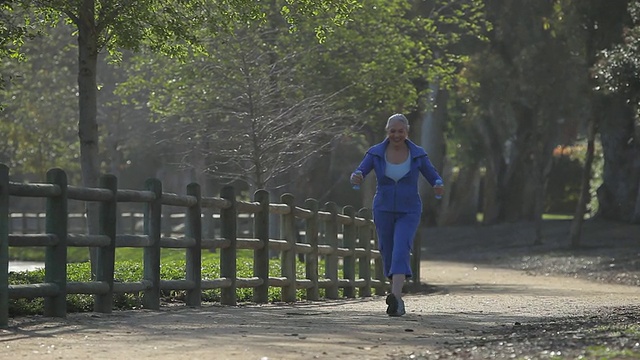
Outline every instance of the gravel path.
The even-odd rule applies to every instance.
[[[384,313],[384,297],[292,304],[249,305],[226,307],[210,304],[196,310],[179,306],[165,306],[159,311],[136,310],[101,314],[72,314],[61,320],[36,317],[13,319],[11,328],[0,330],[0,358],[77,359],[295,359],[484,359],[489,358],[552,359],[599,359],[602,352],[610,359],[640,358],[640,329],[638,301],[640,289],[635,281],[639,273],[633,255],[623,262],[614,257],[615,271],[611,271],[611,249],[627,254],[638,251],[635,227],[627,228],[615,246],[590,246],[578,255],[570,253],[550,237],[545,245],[531,248],[526,241],[527,232],[520,225],[517,230],[504,228],[437,229],[426,231],[422,279],[425,284],[421,292],[407,294],[405,298],[408,314],[400,318],[389,318]],[[598,262],[591,268],[584,266],[597,257],[608,260]],[[436,242],[431,239],[447,239]]]

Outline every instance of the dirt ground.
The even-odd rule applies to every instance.
[[[545,326],[566,321],[576,324],[586,317],[596,322],[588,327],[601,326],[594,320],[600,316],[616,323],[627,320],[638,326],[640,287],[634,282],[640,272],[637,261],[640,250],[640,227],[590,223],[584,249],[570,252],[563,244],[567,230],[565,224],[558,223],[548,226],[544,245],[534,247],[529,240],[530,229],[520,224],[489,228],[447,229],[428,229],[423,232],[422,291],[405,295],[407,315],[399,318],[386,317],[383,297],[288,304],[246,305],[231,307],[209,304],[197,309],[180,306],[165,306],[159,311],[136,310],[101,314],[91,313],[71,314],[65,319],[34,317],[12,319],[9,329],[0,330],[0,358],[25,359],[319,359],[513,358],[549,358],[582,354],[586,345],[582,339],[588,331],[565,327],[552,332]],[[636,334],[623,336],[627,341],[616,346],[640,354],[640,337]]]

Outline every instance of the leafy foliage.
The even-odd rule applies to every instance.
[[[296,66],[301,57],[293,51],[278,50],[269,44],[278,43],[279,32],[250,27],[231,36],[218,36],[219,42],[209,41],[206,50],[211,56],[193,56],[184,63],[176,63],[164,58],[152,58],[150,54],[136,58],[140,68],[119,91],[124,96],[139,94],[150,88],[155,89],[144,102],[149,104],[161,128],[155,135],[159,143],[170,144],[167,155],[187,167],[205,171],[218,178],[230,180],[242,179],[255,188],[263,188],[275,177],[298,167],[330,144],[331,139],[340,134],[348,124],[334,104],[341,94],[321,94],[300,82]]]
[[[460,163],[481,164],[486,170],[486,184],[492,184],[485,191],[497,195],[488,197],[484,204],[485,220],[489,222],[525,218],[531,219],[537,216],[535,205],[542,196],[541,186],[551,166],[553,148],[558,144],[567,144],[574,141],[577,129],[587,114],[588,105],[586,51],[583,34],[578,35],[572,30],[576,23],[577,16],[566,8],[548,2],[524,1],[520,2],[487,2],[486,7],[487,19],[493,23],[493,30],[488,34],[489,42],[478,48],[478,52],[470,57],[463,70],[464,81],[459,82],[452,104],[455,109],[450,123],[451,133],[457,141],[451,148]],[[522,189],[538,189],[536,192]]]
[[[24,8],[24,4],[19,1],[11,0],[0,3],[0,58],[10,57],[13,58],[24,59],[23,54],[19,52],[19,47],[23,44],[26,39],[35,37],[38,33],[32,25],[32,22],[28,15],[29,12]]]
[[[629,4],[629,14],[631,15],[634,26],[624,29],[622,36],[622,42],[614,45],[609,49],[602,50],[598,55],[599,60],[594,64],[594,76],[598,86],[595,90],[608,94],[617,93],[629,98],[632,102],[636,110],[636,117],[640,117],[640,4],[632,1]]]
[[[12,74],[13,79],[4,89],[0,90],[0,102],[5,104],[5,109],[0,114],[0,132],[4,135],[0,140],[0,161],[11,167],[13,172],[20,174],[35,174],[38,180],[44,179],[46,170],[53,167],[62,167],[72,174],[78,169],[79,148],[76,140],[77,136],[77,86],[68,75],[69,69],[73,68],[75,59],[72,48],[60,46],[67,40],[69,28],[61,26],[51,31],[48,35],[33,39],[21,49],[28,60],[21,61],[11,58],[1,60],[5,72]]]
[[[282,176],[274,185],[271,181],[293,169],[299,169],[294,176],[301,175],[304,163],[329,146],[333,138],[372,120],[380,121],[384,113],[415,109],[424,84],[436,76],[444,83],[452,82],[462,57],[454,49],[455,44],[472,36],[483,37],[477,32],[490,27],[481,17],[482,3],[475,1],[430,1],[425,16],[416,16],[410,1],[365,1],[343,26],[334,28],[325,42],[318,43],[311,30],[328,21],[331,15],[323,14],[297,23],[295,37],[283,30],[272,9],[265,9],[265,22],[236,28],[234,34],[204,41],[203,51],[208,55],[193,54],[183,64],[149,54],[137,56],[128,81],[116,90],[122,97],[138,99],[140,107],[148,106],[161,128],[155,134],[158,144],[169,144],[163,154],[186,167],[199,170],[203,168],[213,176],[229,179],[241,179],[255,187],[284,185]]]
[[[97,73],[96,56],[105,49],[116,59],[121,59],[123,50],[139,51],[143,48],[182,60],[193,54],[204,54],[204,47],[199,37],[203,34],[212,39],[219,35],[231,33],[238,26],[254,22],[263,22],[266,17],[262,2],[229,0],[225,1],[198,0],[173,2],[152,0],[115,2],[111,1],[98,1],[80,4],[75,1],[36,1],[24,0],[8,3],[2,7],[2,19],[16,20],[18,13],[13,4],[24,6],[25,12],[25,24],[34,24],[37,29],[58,26],[60,18],[66,18],[67,23],[74,25],[78,35],[79,73],[78,79],[79,111],[78,133],[81,141],[81,151],[84,185],[95,186],[100,168],[98,144],[96,79]],[[343,23],[358,4],[356,0],[327,0],[323,1],[287,1],[279,3],[280,14],[286,22],[293,26],[302,18],[329,12],[331,20],[322,28],[318,28],[317,35],[323,38],[323,32],[334,24]],[[19,23],[5,21],[5,34],[10,35],[6,40],[12,42],[14,54],[20,54],[19,49],[27,35]]]

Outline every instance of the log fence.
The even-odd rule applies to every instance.
[[[9,213],[9,233],[20,234],[34,234],[43,233],[45,228],[46,212],[31,212],[20,211]],[[144,212],[138,211],[120,211],[119,209],[117,223],[118,231],[130,234],[144,234]],[[163,226],[162,233],[164,237],[181,236],[184,234],[184,229],[186,214],[174,212],[175,213],[162,213]],[[86,213],[76,213],[68,213],[68,228],[69,232],[81,232],[85,231],[87,224]],[[220,225],[220,217],[218,213],[209,214],[209,216],[203,213],[202,215],[203,229],[210,229],[209,235],[214,236],[219,231]],[[251,234],[253,226],[253,214],[238,214],[238,231],[244,234]]]
[[[66,294],[94,294],[94,311],[108,313],[112,311],[114,294],[127,293],[142,293],[142,307],[159,310],[161,291],[182,290],[186,292],[185,303],[189,306],[201,306],[202,290],[220,289],[222,305],[235,305],[237,288],[253,288],[253,302],[267,303],[269,287],[281,287],[281,301],[296,302],[296,289],[305,289],[307,300],[320,300],[320,289],[324,289],[326,298],[337,299],[341,288],[345,297],[362,297],[385,294],[388,284],[382,273],[380,253],[376,250],[374,226],[369,209],[356,210],[351,206],[340,207],[332,202],[325,203],[321,211],[317,199],[307,199],[303,207],[295,206],[294,195],[282,194],[279,203],[272,203],[268,192],[262,189],[255,192],[253,201],[239,201],[232,186],[223,188],[219,197],[202,197],[198,183],[188,184],[185,195],[163,192],[161,181],[149,178],[143,190],[118,189],[116,176],[103,174],[98,188],[86,188],[68,185],[65,171],[52,168],[47,174],[47,183],[16,183],[10,181],[8,167],[0,163],[0,328],[8,325],[9,299],[44,297],[44,316],[66,317]],[[8,263],[10,247],[45,247],[45,280],[42,284],[9,285]],[[10,232],[9,200],[14,197],[33,197],[46,199],[44,232],[28,234]],[[69,282],[66,273],[68,247],[97,247],[97,265],[95,279],[89,282]],[[115,250],[118,246],[143,248],[143,278],[135,282],[114,282]],[[70,200],[99,203],[99,234],[69,232],[68,204]],[[117,234],[119,217],[117,211],[118,203],[145,204],[143,234]],[[163,280],[160,276],[161,248],[185,248],[186,267],[184,280]],[[182,207],[185,211],[183,236],[163,236],[162,206]],[[201,279],[202,250],[213,248],[220,250],[220,279]],[[254,255],[254,275],[249,278],[237,277],[236,261],[237,249],[251,249]],[[219,212],[220,237],[203,237],[203,209],[214,209]],[[275,277],[269,275],[269,263],[272,251],[280,252],[281,276]],[[253,219],[250,238],[240,237],[237,225],[241,217]],[[280,239],[270,238],[270,214],[280,217]],[[305,278],[296,278],[297,254],[305,254]],[[318,259],[324,256],[325,274],[318,274]],[[299,222],[303,223],[305,242],[299,242]],[[343,277],[338,276],[341,262]]]

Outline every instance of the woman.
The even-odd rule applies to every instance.
[[[406,278],[412,276],[410,257],[413,241],[421,217],[422,205],[418,190],[418,180],[420,172],[433,187],[437,196],[442,196],[444,190],[441,177],[430,161],[424,149],[411,142],[408,138],[409,124],[407,118],[401,114],[393,114],[388,120],[385,129],[387,133],[386,139],[368,150],[359,166],[351,176],[351,183],[359,186],[370,171],[374,169],[377,180],[377,188],[373,203],[373,216],[378,237],[378,244],[382,257],[385,276],[391,280],[391,292],[386,299],[387,308],[386,313],[390,316],[401,316],[406,313],[402,296],[402,289]]]

